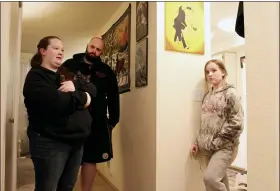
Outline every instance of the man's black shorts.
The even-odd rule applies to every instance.
[[[108,124],[95,124],[93,123],[92,127],[92,131],[90,136],[85,143],[83,156],[82,163],[100,163],[108,161],[112,159],[113,158],[112,137],[112,131],[111,126],[110,128]]]

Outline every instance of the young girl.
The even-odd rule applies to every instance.
[[[221,60],[211,60],[206,63],[204,70],[206,82],[211,86],[210,90],[206,93],[202,102],[201,121],[201,125],[195,142],[191,148],[191,153],[195,155],[200,151],[205,156],[207,167],[204,173],[203,180],[207,191],[230,191],[228,180],[226,173],[228,168],[234,160],[238,152],[239,138],[243,128],[243,113],[240,99],[237,95],[235,88],[233,86],[226,83],[227,70]]]

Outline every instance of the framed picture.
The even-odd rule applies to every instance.
[[[143,87],[148,85],[148,38],[144,38],[139,42],[137,43],[136,48],[135,68],[135,86],[138,87]]]
[[[204,55],[205,51],[205,46],[204,23],[204,2],[165,2],[165,50],[170,51],[186,53]]]
[[[148,2],[144,2],[138,1],[136,3],[136,41],[138,42],[142,39],[148,35]]]
[[[115,73],[117,78],[119,89],[119,94],[131,91],[130,90],[130,54],[131,22],[131,3],[123,14],[111,27],[106,33],[101,36],[104,41],[105,45],[104,51],[101,57],[104,63],[108,64],[112,69]]]

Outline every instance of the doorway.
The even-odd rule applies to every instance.
[[[18,111],[19,96],[18,95],[20,92],[19,85],[19,81],[20,81],[18,76],[20,68],[19,62],[20,58],[21,36],[21,26],[22,10],[21,3],[17,2],[1,2],[1,74],[1,121],[1,190],[16,190],[15,178],[16,176],[16,169],[17,151]]]

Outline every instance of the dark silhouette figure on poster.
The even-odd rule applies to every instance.
[[[177,40],[177,39],[182,42],[183,47],[189,49],[189,48],[186,43],[184,38],[183,33],[182,31],[186,29],[187,26],[186,21],[186,14],[181,5],[179,8],[177,17],[174,19],[174,23],[173,28],[175,29],[174,42],[178,41]],[[192,11],[192,8],[190,7],[186,7],[186,9]]]

